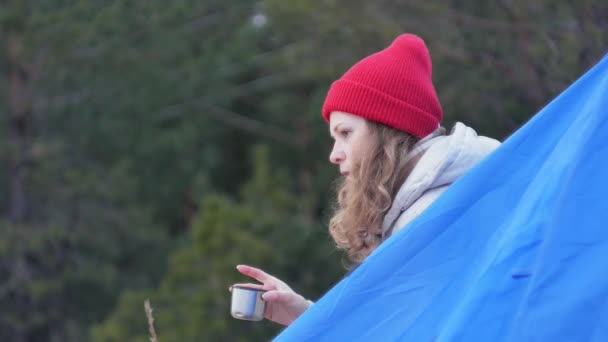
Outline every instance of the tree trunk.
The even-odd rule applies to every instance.
[[[10,35],[8,41],[7,48],[9,64],[9,99],[8,142],[11,147],[9,173],[9,204],[8,215],[11,222],[16,223],[25,221],[28,211],[27,185],[28,165],[28,157],[31,141],[32,120],[31,89],[30,74],[25,64],[20,59],[22,44],[22,38],[16,35]]]

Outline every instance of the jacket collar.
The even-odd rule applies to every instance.
[[[389,210],[383,219],[383,235],[387,233],[401,213],[406,210],[427,191],[434,188],[451,184],[497,147],[500,143],[496,140],[479,135],[471,128],[459,122],[454,126],[449,135],[443,135],[437,130],[418,142],[408,154],[405,164],[418,160],[407,178],[398,191]]]

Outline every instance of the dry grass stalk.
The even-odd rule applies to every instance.
[[[144,303],[145,310],[148,322],[150,335],[150,341],[153,342],[158,342],[158,341],[154,326],[154,320],[153,313],[152,315],[153,310],[150,304],[149,299],[146,299]]]

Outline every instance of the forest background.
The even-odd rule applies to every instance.
[[[335,250],[326,229],[338,170],[327,161],[332,142],[319,110],[329,85],[357,60],[388,45],[402,31],[422,35],[429,45],[434,65],[433,76],[444,111],[446,128],[461,120],[483,134],[503,140],[608,52],[608,3],[604,0],[393,1],[281,0],[240,1],[210,0],[137,1],[119,0],[1,0],[0,9],[0,341],[40,341],[148,341],[148,330],[143,304],[146,297],[152,301],[159,341],[234,341],[267,340],[282,329],[271,322],[241,322],[230,317],[228,285],[245,279],[234,270],[237,263],[256,265],[280,277],[308,298],[317,299],[344,275],[343,255]]]

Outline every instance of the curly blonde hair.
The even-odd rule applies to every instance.
[[[373,121],[366,121],[370,136],[369,143],[361,153],[360,160],[355,161],[351,176],[344,179],[338,184],[337,198],[334,214],[329,223],[329,231],[338,248],[345,250],[348,259],[356,264],[364,260],[382,241],[382,220],[390,208],[395,195],[415,164],[416,160],[409,161],[404,166],[406,156],[419,139],[410,134]]]

